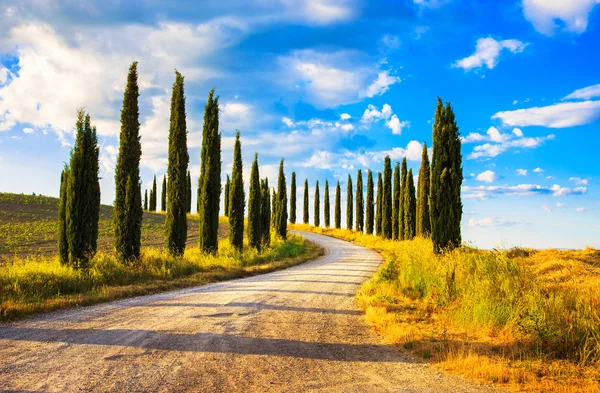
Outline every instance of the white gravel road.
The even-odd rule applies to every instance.
[[[179,392],[477,392],[494,390],[459,378],[447,376],[383,343],[367,327],[353,301],[353,297],[360,284],[373,274],[382,261],[377,253],[343,241],[315,234],[301,234],[326,248],[326,255],[314,261],[282,271],[248,278],[43,315],[0,326],[0,391],[49,392]]]

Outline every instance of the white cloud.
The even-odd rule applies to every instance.
[[[342,113],[340,116],[340,120],[347,120],[351,118],[351,117],[352,116],[347,113]]]
[[[512,137],[517,135],[516,133],[510,134],[502,134],[494,127],[490,127],[487,138],[477,133],[477,137],[473,137],[474,134],[470,134],[467,138],[471,138],[469,141],[477,139],[482,140],[488,140],[492,142],[481,145],[475,146],[472,152],[467,158],[472,159],[493,158],[513,148],[534,148],[538,147],[547,140],[552,140],[556,137],[552,134],[542,137],[518,137],[515,139]]]
[[[380,111],[375,105],[369,104],[365,110],[361,119],[362,121],[367,122],[375,121],[384,119],[388,119],[392,116],[393,112],[391,106],[385,103]]]
[[[491,183],[497,180],[498,179],[498,175],[494,172],[490,170],[487,170],[477,175],[476,180],[484,182]]]
[[[408,121],[400,121],[396,114],[395,114],[387,121],[385,122],[386,126],[392,130],[392,134],[397,135],[401,135],[402,131],[402,129],[406,128],[410,126],[410,122]]]
[[[517,169],[517,175],[522,176],[526,176],[528,172],[528,170],[524,169]]]
[[[421,7],[428,8],[437,8],[442,6],[453,1],[454,0],[413,0],[413,3]]]
[[[376,80],[371,83],[365,91],[361,93],[361,96],[370,98],[378,95],[382,95],[388,90],[390,86],[396,83],[401,82],[401,78],[396,76],[392,76],[388,73],[391,71],[383,71],[379,72]]]
[[[256,119],[256,116],[253,114],[251,105],[245,103],[234,101],[236,102],[229,102],[219,103],[220,113],[219,111],[220,129],[230,131],[237,129],[243,131],[248,129]]]
[[[514,54],[522,52],[528,44],[512,39],[498,41],[490,37],[477,39],[476,50],[474,54],[465,58],[458,60],[451,67],[462,68],[467,71],[485,66],[489,69],[493,69],[496,65],[502,49],[506,49]]]
[[[588,100],[592,98],[600,97],[600,84],[593,85],[583,88],[576,90],[570,94],[563,98],[563,100]]]
[[[500,119],[504,125],[513,126],[543,126],[553,128],[564,128],[588,124],[600,118],[600,101],[585,101],[577,102],[561,103],[543,107],[535,107],[510,111],[506,111],[498,112],[492,116],[492,119]]]
[[[572,177],[568,180],[573,182],[578,186],[585,186],[589,185],[589,181],[588,179],[584,179],[577,177]]]
[[[523,137],[524,134],[523,134],[522,130],[518,128],[514,128],[512,131],[512,133],[518,137]]]
[[[596,4],[600,3],[599,0],[523,0],[522,5],[525,18],[531,23],[537,31],[545,35],[552,36],[556,30],[563,26],[564,30],[575,33],[580,34],[586,31],[588,23],[588,18],[590,13]],[[558,19],[563,23],[556,23]]]
[[[9,73],[8,69],[1,64],[0,65],[0,85],[2,85],[6,83],[8,81]]]
[[[310,167],[314,167],[322,169],[331,169],[335,164],[335,158],[332,152],[325,151],[315,151],[309,159],[303,166]]]
[[[586,212],[586,208],[580,207],[578,208],[576,208],[576,212]]]
[[[282,117],[282,122],[287,125],[285,126],[292,127],[294,126],[294,122],[289,118],[286,117]]]
[[[489,217],[478,220],[470,217],[468,224],[469,227],[489,227],[508,226],[512,226],[517,224],[516,222],[508,221],[502,218],[494,219]]]
[[[307,18],[314,23],[323,25],[350,19],[355,14],[352,8],[348,6],[350,2],[343,0],[323,0],[309,1],[301,0],[299,1],[287,1],[282,3],[289,3],[291,13],[295,11],[295,12]]]
[[[511,196],[522,196],[545,195],[559,196],[572,195],[584,195],[587,191],[587,187],[582,187],[570,188],[557,185],[548,188],[537,184],[521,184],[514,186],[462,186],[463,199],[487,199],[491,197],[504,195]]]
[[[27,127],[23,128],[23,132],[26,134],[31,134],[35,132],[36,131],[32,128]]]
[[[542,173],[545,171],[542,168],[538,167],[534,169],[533,172],[538,173]]]
[[[382,37],[381,41],[383,45],[387,48],[392,49],[397,49],[400,47],[401,43],[399,37],[394,35],[387,34]]]

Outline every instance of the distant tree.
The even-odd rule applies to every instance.
[[[315,196],[314,199],[314,226],[319,228],[320,224],[320,203],[319,186],[318,179],[316,182]]]
[[[364,231],[364,208],[363,189],[362,174],[361,170],[358,170],[357,176],[356,195],[355,200],[356,198],[356,229],[359,233]]]
[[[69,169],[66,164],[61,174],[60,189],[59,209],[58,211],[59,219],[58,242],[59,256],[61,263],[68,264],[69,260],[68,235],[67,212],[67,207],[69,175]]]
[[[127,260],[138,258],[140,254],[142,213],[140,172],[139,165],[142,153],[141,149],[138,99],[139,95],[137,67],[138,62],[133,62],[130,67],[126,85],[121,113],[121,128],[119,138],[119,149],[115,171],[114,231],[115,247],[117,253],[122,259]]]
[[[417,203],[417,213],[416,232],[418,236],[427,237],[431,235],[431,227],[429,209],[430,172],[430,168],[427,147],[426,143],[424,143],[423,148],[422,157],[418,180]]]
[[[262,224],[261,205],[262,207],[262,192],[260,182],[258,159],[258,154],[255,153],[255,155],[251,170],[250,179],[248,205],[248,228],[247,233],[249,246],[261,250],[263,235],[261,228]]]
[[[352,180],[351,175],[348,175],[347,188],[347,210],[346,225],[348,230],[352,230],[353,228],[353,191]]]
[[[374,230],[374,218],[375,214],[374,213],[375,209],[374,202],[374,188],[372,172],[370,169],[368,172],[367,186],[366,207],[366,217],[365,221],[366,233],[372,235]]]
[[[271,209],[270,190],[267,177],[261,183],[261,229],[262,235],[261,240],[263,247],[269,247],[271,238],[270,234],[271,224]]]
[[[412,168],[411,168],[408,173],[403,201],[404,203],[404,233],[403,240],[411,240],[415,237],[416,233],[416,206],[415,189],[413,177]]]
[[[381,172],[378,172],[377,195],[375,226],[376,232],[378,236],[382,236],[382,224],[383,202],[383,189],[382,176]]]
[[[149,207],[151,212],[156,212],[157,206],[157,188],[156,175],[154,175],[152,189],[151,188],[150,199],[150,205]]]
[[[166,173],[163,177],[161,195],[161,212],[165,212],[167,208],[167,175]]]
[[[186,202],[187,204],[186,209],[187,213],[191,213],[192,203],[192,187],[190,171],[188,171],[187,174],[187,184],[186,188],[187,194]]]
[[[337,182],[335,196],[334,217],[334,225],[337,230],[341,227],[341,195],[340,184],[338,180]]]
[[[147,211],[148,209],[148,191],[146,188],[144,195],[143,210]]]
[[[391,161],[389,156],[386,156],[384,162],[383,188],[382,205],[382,237],[385,239],[392,239],[392,179]]]
[[[405,203],[404,199],[407,195],[404,191],[407,186],[407,161],[405,156],[402,161],[401,178],[401,189],[399,209],[400,209],[399,216],[399,239],[405,239],[404,234],[405,236],[406,230],[404,226],[406,222],[405,217],[406,212],[405,211]]]
[[[442,101],[438,96],[438,100],[433,127],[433,155],[431,169],[430,208],[432,238],[435,253],[461,246],[461,230],[460,225],[462,217],[461,187],[463,179],[461,145],[460,135],[453,110],[449,102],[444,109]]]
[[[330,227],[330,205],[329,188],[328,181],[327,179],[325,183],[324,200],[324,224],[326,228]]]
[[[280,163],[278,180],[277,199],[277,206],[276,223],[275,227],[278,234],[285,240],[287,237],[287,219],[288,221],[287,213],[287,197],[286,180],[284,172],[284,159],[282,159]]]
[[[236,138],[234,146],[234,153],[232,174],[229,198],[230,207],[229,224],[229,239],[232,246],[241,251],[243,247],[244,221],[244,210],[245,200],[243,178],[243,167],[240,137],[239,130],[236,134]]]
[[[296,173],[292,171],[291,179],[290,200],[290,206],[289,219],[290,223],[295,224],[296,222]]]
[[[308,225],[309,221],[309,194],[308,179],[306,179],[305,182],[304,186],[303,205],[303,223]]]
[[[227,218],[229,215],[229,194],[231,182],[228,174],[226,178],[226,183],[224,189],[224,214]]]
[[[393,190],[392,203],[393,201],[392,210],[392,239],[397,239],[401,238],[400,230],[401,226],[399,222],[401,213],[401,193],[400,170],[400,165],[397,161],[393,172]]]

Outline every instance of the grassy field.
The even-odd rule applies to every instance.
[[[500,385],[513,391],[536,392],[600,392],[600,251],[592,249],[569,251],[518,249],[491,251],[463,248],[441,257],[432,254],[432,243],[426,239],[396,242],[344,230],[324,229],[296,224],[295,229],[309,230],[347,240],[379,251],[386,261],[374,276],[362,286],[356,298],[373,330],[387,341],[427,360],[437,367],[448,372]]]

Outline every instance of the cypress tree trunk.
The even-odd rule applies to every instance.
[[[187,195],[187,209],[187,213],[191,213],[192,201],[192,187],[190,171],[188,171],[187,174],[187,189],[186,187]]]
[[[161,212],[165,212],[167,207],[167,183],[166,179],[167,177],[166,173],[163,177],[162,187],[161,194]]]
[[[138,103],[139,91],[137,80],[137,62],[133,62],[130,67],[125,90],[121,115],[120,145],[115,172],[115,192],[114,215],[115,248],[118,255],[125,260],[129,260],[140,257],[142,211],[140,177],[139,165],[141,157],[141,153],[139,113],[139,107]]]
[[[156,175],[154,175],[150,201],[150,209],[152,212],[156,212],[157,206],[157,188]]]
[[[340,184],[338,180],[337,182],[335,196],[334,217],[334,225],[336,229],[342,228],[341,227],[341,193]]]
[[[416,206],[415,189],[414,182],[412,174],[412,169],[410,169],[407,176],[406,187],[404,195],[404,221],[404,240],[411,240],[415,237],[416,233]]]
[[[357,174],[356,197],[356,229],[359,233],[364,231],[364,209],[363,190],[362,173],[359,169]]]
[[[261,230],[262,234],[261,239],[262,244],[265,248],[270,246],[271,213],[271,209],[270,190],[267,177],[261,183]]]
[[[284,241],[287,237],[287,222],[288,218],[287,205],[287,197],[286,180],[284,172],[284,159],[282,159],[280,163],[278,181],[277,199],[276,230],[280,237],[281,236]]]
[[[378,172],[377,194],[376,213],[376,219],[375,226],[377,236],[382,236],[382,217],[383,209],[382,211],[383,205],[383,187],[382,176],[381,172]]]
[[[277,194],[275,190],[273,189],[272,193],[271,204],[271,224],[275,230],[276,227],[276,222],[277,202]]]
[[[188,200],[188,184],[187,171],[189,160],[187,145],[187,132],[184,87],[184,78],[179,72],[175,71],[176,77],[173,87],[171,103],[168,163],[167,207],[165,221],[166,248],[170,255],[175,256],[184,255],[187,237],[187,218],[186,213],[189,205]]]
[[[69,255],[67,231],[67,200],[68,196],[67,191],[69,180],[69,169],[66,164],[61,174],[59,208],[58,213],[59,219],[58,242],[59,257],[62,264],[67,264],[69,259]]]
[[[303,205],[303,223],[308,225],[309,221],[309,194],[308,179],[306,179],[305,182],[304,186]]]
[[[403,240],[406,238],[404,236],[406,232],[405,225],[405,203],[404,199],[406,195],[405,191],[407,186],[407,161],[405,156],[402,161],[401,178],[401,190],[400,194],[399,215],[399,238]]]
[[[400,169],[400,165],[397,161],[394,167],[393,178],[393,194],[392,201],[393,199],[392,212],[392,239],[397,239],[401,238],[401,234],[400,229],[401,227],[399,222],[400,218],[400,210],[401,196]]]
[[[290,217],[290,219],[289,217],[290,223],[295,224],[296,222],[296,173],[292,172],[291,182],[290,197],[290,214],[289,212]]]
[[[370,169],[368,172],[367,186],[366,207],[366,223],[365,225],[367,234],[372,235],[374,230],[374,188],[372,172]]]
[[[328,181],[327,179],[325,183],[324,202],[324,224],[326,228],[330,227],[330,205],[329,188]]]
[[[422,157],[418,180],[417,203],[417,213],[416,232],[418,236],[427,237],[431,234],[431,228],[429,210],[429,199],[430,177],[430,168],[427,147],[426,142],[423,147]]]
[[[353,192],[352,187],[353,189],[351,175],[348,175],[347,188],[347,209],[346,226],[348,230],[352,230],[353,228]]]
[[[462,216],[461,187],[463,178],[460,134],[455,119],[453,110],[448,102],[444,108],[441,100],[438,96],[438,101],[433,128],[433,156],[431,168],[430,210],[432,237],[435,252],[438,253],[444,250],[450,250],[461,245],[461,239],[460,224]]]
[[[231,245],[239,251],[241,251],[243,247],[244,221],[244,208],[245,200],[243,180],[242,174],[243,168],[241,149],[240,134],[238,130],[236,137],[234,148],[233,166],[229,198],[230,207],[229,226],[229,238]]]
[[[262,201],[261,198],[261,190],[258,161],[258,156],[255,152],[255,155],[251,170],[249,190],[248,209],[248,238],[249,246],[255,248],[260,251],[263,234],[261,230],[262,221],[261,212]]]
[[[229,175],[227,175],[226,182],[224,189],[224,214],[227,218],[229,215],[229,205],[230,207],[229,200],[229,196],[230,186],[231,184]]]
[[[315,196],[314,199],[314,226],[319,228],[320,224],[320,203],[319,186],[318,179],[316,182]]]
[[[384,162],[383,188],[382,203],[382,237],[385,239],[392,239],[392,176],[391,161],[389,156],[386,156]]]
[[[146,188],[144,195],[143,210],[147,211],[148,209],[148,191]]]
[[[201,251],[207,253],[215,253],[218,249],[218,233],[221,187],[221,135],[219,132],[219,116],[218,97],[214,97],[214,88],[209,93],[207,102],[205,106],[203,129],[203,139],[201,151],[201,171],[199,180],[198,195],[199,230],[199,243]],[[230,198],[229,204],[232,203]]]

